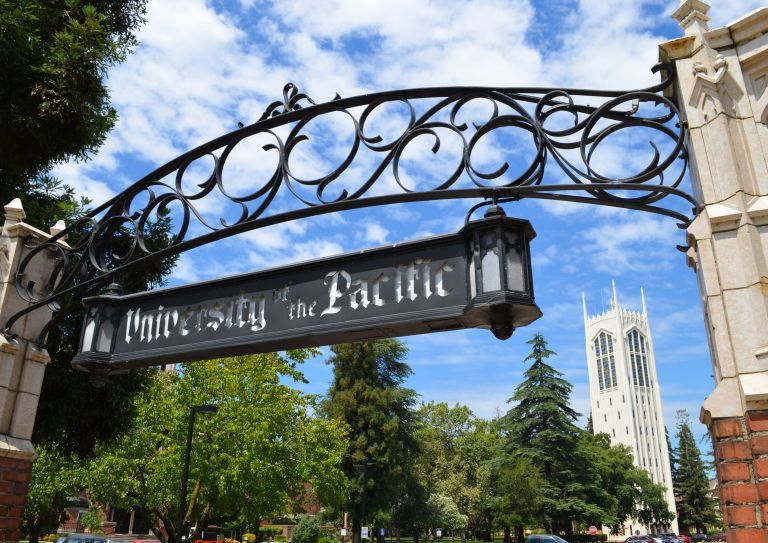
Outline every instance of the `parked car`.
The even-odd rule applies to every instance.
[[[568,543],[568,542],[556,535],[544,534],[532,534],[526,539],[526,543]]]
[[[107,543],[105,537],[96,534],[88,533],[72,533],[67,535],[65,539],[65,543]]]
[[[726,541],[726,537],[724,533],[718,533],[712,535],[709,540],[715,542],[724,542]]]
[[[682,543],[691,543],[691,537],[688,535],[684,534],[680,534],[678,537],[684,542]]]
[[[691,537],[691,541],[694,543],[702,542],[706,542],[710,541],[709,537],[705,534],[695,534]]]
[[[654,539],[650,536],[646,535],[633,535],[626,539],[624,543],[654,543]]]

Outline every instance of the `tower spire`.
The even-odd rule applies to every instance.
[[[585,327],[587,323],[588,317],[587,311],[586,300],[584,291],[582,291],[582,293],[583,315]]]
[[[618,301],[617,292],[614,279],[613,281],[612,279],[612,295],[613,293],[612,303],[613,309],[617,311],[618,313]]]
[[[642,312],[643,316],[647,319],[647,310],[643,287],[641,285],[641,292]]]

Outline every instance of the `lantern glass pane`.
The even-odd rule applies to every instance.
[[[94,336],[96,325],[96,320],[95,316],[90,316],[84,330],[81,351],[88,351],[92,350],[93,346],[92,342]]]
[[[475,260],[474,256],[469,259],[469,273],[470,295],[471,297],[475,297],[477,295],[476,276]]]
[[[514,291],[525,292],[525,279],[522,258],[522,253],[519,242],[519,237],[520,233],[516,231],[505,231],[504,235],[506,264],[507,288]]]
[[[112,323],[109,319],[106,318],[102,320],[99,328],[95,351],[102,352],[110,352],[112,337],[114,330]]]
[[[501,290],[501,283],[499,259],[497,238],[495,229],[481,233],[480,239],[481,263],[482,289],[483,293]]]

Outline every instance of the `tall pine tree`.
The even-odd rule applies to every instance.
[[[689,416],[686,410],[677,410],[677,434],[678,446],[676,456],[676,468],[673,473],[673,487],[678,507],[678,514],[680,525],[688,527],[698,532],[705,532],[708,525],[715,523],[717,519],[714,507],[714,501],[709,494],[709,483],[704,464],[690,427]]]
[[[345,422],[349,427],[349,448],[343,464],[344,470],[351,483],[352,492],[349,507],[352,514],[354,539],[358,541],[362,521],[373,519],[382,514],[388,515],[400,496],[408,492],[413,493],[413,481],[409,480],[410,465],[417,450],[415,405],[417,393],[401,385],[412,372],[403,360],[408,348],[396,338],[376,341],[366,341],[332,346],[333,355],[327,362],[333,365],[334,379],[323,408],[329,416]]]
[[[507,438],[507,452],[515,456],[525,457],[540,469],[543,478],[546,482],[542,502],[542,521],[551,529],[570,533],[574,516],[585,509],[579,497],[569,493],[569,484],[574,477],[569,467],[572,456],[577,447],[580,431],[575,422],[579,414],[569,406],[569,400],[572,386],[561,374],[545,361],[555,353],[547,348],[547,342],[541,334],[535,334],[528,344],[532,345],[532,351],[524,361],[533,363],[524,373],[525,380],[516,387],[514,395],[507,401],[515,404],[500,421]]]

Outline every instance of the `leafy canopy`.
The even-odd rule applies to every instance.
[[[135,398],[136,420],[127,432],[114,441],[101,445],[90,467],[87,480],[93,500],[125,508],[141,504],[140,514],[158,536],[172,541],[178,528],[178,487],[181,476],[190,406],[214,403],[219,409],[217,414],[196,416],[185,525],[207,526],[212,522],[235,522],[259,526],[259,522],[291,511],[301,511],[307,499],[313,499],[305,482],[322,502],[331,506],[345,502],[347,489],[340,463],[346,447],[345,429],[335,421],[314,417],[315,399],[282,383],[286,379],[303,380],[295,365],[310,355],[308,350],[296,350],[284,357],[271,353],[192,363],[184,366],[181,373],[160,373],[155,375],[146,390]],[[167,531],[159,530],[161,520]]]

